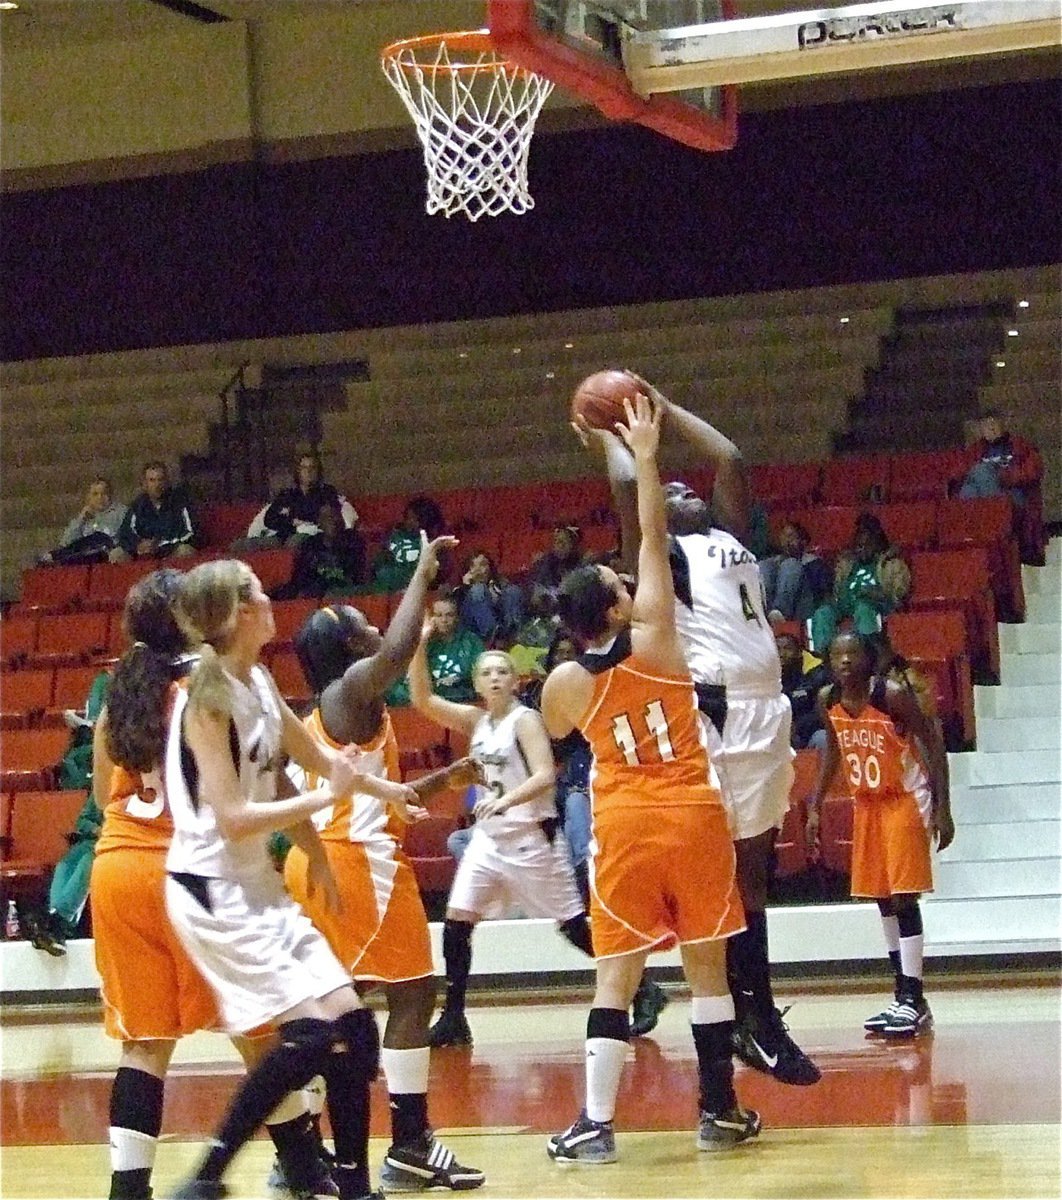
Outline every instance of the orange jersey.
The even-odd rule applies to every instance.
[[[629,633],[623,633],[605,655],[583,654],[578,661],[595,676],[591,702],[578,726],[593,750],[591,786],[595,814],[619,808],[722,803],[709,762],[693,681],[689,675],[668,676],[630,652]]]
[[[104,809],[104,817],[95,853],[99,854],[121,847],[137,847],[164,851],[168,849],[173,833],[173,823],[166,797],[160,768],[143,774],[115,764],[111,778],[110,794]],[[172,707],[172,699],[180,683],[173,683],[170,687],[166,708],[168,713]]]
[[[928,784],[925,769],[913,745],[913,741],[898,730],[892,717],[879,704],[883,704],[884,686],[874,688],[870,699],[855,717],[838,701],[829,708],[827,714],[837,739],[848,789],[856,801],[869,801],[906,794],[919,795],[927,790]]]
[[[383,832],[399,843],[403,838],[404,826],[383,801],[356,792],[352,797],[341,800],[316,814],[313,819],[323,841],[362,842]],[[399,751],[389,712],[385,708],[380,730],[368,743],[354,745],[367,757],[359,765],[360,772],[400,782]],[[303,722],[317,740],[335,749],[345,748],[326,733],[318,708],[314,710]],[[309,772],[305,772],[305,785],[308,790],[313,790],[326,782]]]

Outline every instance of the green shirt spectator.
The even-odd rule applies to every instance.
[[[427,643],[426,652],[434,692],[445,699],[461,702],[475,702],[477,698],[472,682],[472,675],[475,662],[485,649],[485,645],[477,635],[459,625],[457,604],[451,597],[440,597],[432,604],[432,619],[435,632]],[[393,685],[386,697],[388,705],[401,706],[410,704],[408,680],[404,678]]]

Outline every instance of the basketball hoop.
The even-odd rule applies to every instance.
[[[431,35],[397,41],[381,51],[381,67],[410,113],[423,146],[427,180],[427,213],[463,214],[471,221],[508,212],[520,214],[535,206],[526,182],[529,148],[537,117],[554,83],[505,59],[494,50],[486,30]]]

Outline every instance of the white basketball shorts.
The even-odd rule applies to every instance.
[[[710,759],[716,771],[734,840],[747,839],[781,826],[787,810],[794,773],[792,762],[794,755],[790,742],[792,715],[789,700],[783,695],[733,699],[728,693],[725,723],[721,737],[712,722],[702,714]]]
[[[305,1000],[323,997],[351,983],[351,978],[324,939],[285,890],[280,876],[270,869],[268,876],[250,883],[221,879],[202,879],[207,906],[174,877],[167,877],[165,888],[166,905],[174,929],[191,958],[217,996],[222,1022],[230,1033],[245,1033],[273,1020]]]
[[[503,917],[511,906],[518,908],[527,916],[546,918],[562,923],[583,913],[584,907],[575,884],[568,845],[562,831],[558,830],[551,844],[539,826],[531,825],[524,831],[514,831],[495,838],[476,825],[467,848],[460,860],[448,901],[449,908],[475,913],[481,917]]]

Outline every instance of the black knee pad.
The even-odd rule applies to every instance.
[[[263,1060],[261,1067],[269,1069],[271,1075],[292,1091],[300,1088],[317,1074],[322,1073],[324,1064],[331,1052],[334,1040],[334,1028],[332,1022],[314,1018],[289,1020],[278,1027],[279,1043]]]
[[[903,938],[917,936],[923,934],[923,921],[918,901],[910,905],[898,906],[896,912],[899,936]]]
[[[380,1064],[380,1042],[378,1028],[373,1012],[368,1009],[356,1009],[344,1013],[333,1023],[336,1039],[345,1045],[349,1063],[359,1074],[370,1080],[377,1078]]]

